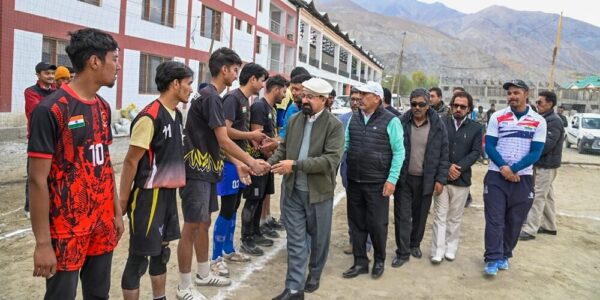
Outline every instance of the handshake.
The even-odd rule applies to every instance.
[[[291,172],[293,168],[294,162],[293,160],[284,160],[271,166],[269,163],[264,160],[260,159],[254,159],[251,164],[248,165],[244,164],[236,165],[239,177],[241,182],[246,185],[251,185],[251,176],[262,176],[268,172],[273,172],[274,174],[283,175],[287,174]]]

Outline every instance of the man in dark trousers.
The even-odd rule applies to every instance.
[[[448,133],[449,149],[449,162],[448,181],[440,195],[434,196],[434,207],[432,233],[431,260],[432,264],[440,264],[444,258],[450,261],[454,260],[459,245],[460,227],[464,210],[464,205],[467,199],[471,182],[471,167],[477,160],[481,152],[482,129],[480,125],[466,117],[474,107],[472,96],[465,92],[459,92],[454,94],[450,103],[452,115],[442,118]]]
[[[534,163],[535,175],[535,197],[526,221],[523,226],[520,235],[520,240],[528,240],[535,239],[536,233],[556,235],[556,224],[555,195],[553,189],[553,182],[557,175],[557,170],[561,165],[563,142],[565,135],[563,124],[560,118],[554,111],[557,101],[556,93],[549,91],[541,91],[536,103],[539,113],[545,118],[547,125],[547,135],[542,154],[538,162]]]
[[[304,299],[304,292],[314,292],[319,288],[320,278],[327,258],[330,239],[336,173],[343,150],[344,140],[344,133],[342,125],[326,108],[327,97],[333,87],[323,79],[314,78],[304,82],[302,113],[294,115],[287,124],[288,134],[277,150],[267,161],[272,164],[272,172],[284,176],[283,181],[285,185],[286,198],[283,204],[284,221],[287,234],[287,250],[288,256],[285,289],[275,300]],[[309,273],[305,284],[305,276],[307,264]]]
[[[415,89],[410,96],[411,109],[402,115],[401,119],[404,131],[404,146],[406,150],[406,154],[399,182],[399,190],[395,191],[394,200],[395,234],[397,247],[396,256],[392,263],[392,267],[399,267],[409,260],[411,254],[417,258],[421,258],[420,244],[423,238],[426,222],[432,199],[432,194],[440,195],[447,181],[448,173],[448,141],[446,129],[437,112],[430,107],[429,92],[424,89]]]
[[[484,179],[484,209],[486,222],[485,231],[485,263],[484,273],[489,276],[495,276],[499,270],[507,270],[509,266],[508,259],[512,257],[512,252],[517,243],[520,231],[534,200],[533,173],[533,165],[541,156],[546,138],[546,122],[544,118],[530,108],[527,102],[529,87],[523,80],[513,80],[505,83],[503,87],[507,92],[508,107],[494,113],[487,128],[485,149],[491,160],[488,171]]]
[[[383,89],[379,83],[370,81],[363,85],[358,87],[362,97],[359,103],[360,110],[354,113],[350,119],[348,127],[345,133],[346,138],[348,190],[347,188],[348,203],[347,208],[350,229],[352,236],[354,263],[348,270],[343,273],[343,278],[351,278],[368,273],[368,262],[366,247],[367,236],[370,235],[374,250],[374,262],[371,276],[376,279],[380,277],[384,271],[385,251],[387,238],[389,207],[389,198],[394,192],[404,157],[404,148],[402,127],[399,118],[383,108]]]
[[[396,116],[400,116],[401,114],[399,111],[394,108],[391,102],[392,98],[392,94],[390,90],[386,88],[383,88],[384,94],[384,108],[392,113]]]

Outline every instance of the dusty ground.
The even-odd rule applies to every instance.
[[[504,271],[492,280],[482,277],[483,232],[484,222],[481,195],[485,166],[479,164],[475,167],[473,188],[474,206],[466,210],[461,235],[462,241],[456,260],[436,266],[430,264],[427,258],[413,260],[397,270],[389,267],[395,249],[392,218],[389,225],[388,254],[384,276],[377,281],[365,276],[349,280],[341,278],[341,273],[352,264],[352,258],[341,253],[347,242],[346,203],[342,189],[338,186],[339,202],[335,209],[329,258],[321,282],[321,287],[316,293],[307,295],[307,299],[359,299],[376,297],[386,299],[479,299],[483,298],[538,299],[600,299],[600,293],[597,289],[600,276],[600,219],[599,183],[600,167],[584,165],[580,163],[600,164],[600,155],[578,155],[574,149],[566,149],[563,160],[575,164],[565,164],[560,170],[555,186],[558,199],[559,223],[559,236],[538,236],[537,240],[518,243],[509,271]],[[29,222],[22,213],[25,177],[25,141],[0,141],[0,185],[4,192],[0,207],[0,299],[42,299],[45,281],[31,276],[34,241]],[[255,260],[249,265],[230,265],[235,283],[229,288],[203,288],[202,293],[218,299],[270,299],[283,290],[286,262],[285,240],[280,238],[264,257]],[[120,279],[127,254],[127,235],[125,235],[115,252],[113,263],[111,297],[121,299]],[[116,139],[111,149],[113,163],[118,174],[127,146],[127,138]],[[173,256],[169,264],[168,297],[174,300],[177,281],[176,260]],[[151,299],[149,280],[146,276],[142,281],[142,299]],[[429,254],[430,230],[429,225],[422,246],[425,257]],[[273,201],[272,210],[278,215],[278,201]]]

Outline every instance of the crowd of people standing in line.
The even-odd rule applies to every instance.
[[[33,256],[35,276],[46,277],[46,299],[74,299],[80,277],[84,299],[108,299],[112,253],[124,231],[123,214],[129,217],[129,252],[120,283],[124,299],[139,299],[140,278],[149,271],[154,299],[166,299],[166,277],[171,242],[178,240],[177,255],[179,278],[176,293],[178,300],[206,299],[195,286],[228,286],[232,281],[228,263],[246,263],[272,245],[282,229],[287,232],[287,268],[284,291],[273,299],[301,299],[318,289],[329,252],[335,182],[339,170],[346,191],[350,246],[345,252],[353,255],[353,263],[341,276],[350,279],[370,272],[375,280],[384,274],[388,231],[389,200],[392,195],[396,251],[390,266],[398,269],[413,257],[422,258],[421,246],[432,202],[434,207],[430,259],[433,265],[456,259],[463,213],[470,195],[472,167],[486,152],[491,162],[484,180],[485,228],[484,273],[490,277],[507,268],[518,240],[532,240],[537,233],[557,235],[552,183],[560,166],[564,125],[554,110],[558,100],[550,90],[539,93],[535,112],[528,103],[529,87],[519,79],[504,83],[509,105],[504,109],[475,112],[472,96],[461,88],[454,90],[449,106],[443,102],[440,88],[416,89],[410,95],[410,110],[402,114],[390,105],[391,92],[372,80],[353,88],[350,95],[352,112],[336,117],[329,111],[335,94],[331,85],[325,80],[311,76],[304,68],[294,68],[289,81],[282,75],[269,76],[268,71],[256,63],[243,64],[239,56],[229,48],[216,49],[208,59],[212,80],[193,95],[194,72],[182,62],[168,61],[157,66],[155,82],[160,95],[141,110],[131,124],[131,138],[117,190],[108,147],[112,142],[110,105],[96,93],[102,86],[113,87],[119,69],[119,46],[110,34],[87,28],[73,32],[66,50],[77,74],[71,81],[68,71],[43,62],[36,66],[39,82],[25,91],[28,123],[28,175],[26,211],[31,211],[31,221],[36,243]],[[280,220],[271,217],[270,198],[275,192],[274,175],[283,175],[280,190]],[[240,247],[233,246],[237,214],[242,199]],[[212,255],[209,251],[209,231],[212,213],[219,211],[213,227]],[[184,227],[180,228],[177,204],[177,189],[180,197]],[[186,121],[178,107],[181,103],[188,106]],[[238,79],[241,87],[223,93]],[[194,252],[196,257],[196,273],[192,272]],[[63,81],[54,83],[55,71]],[[367,253],[373,248],[373,265]]]

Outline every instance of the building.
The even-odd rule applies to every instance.
[[[349,94],[350,88],[370,80],[381,83],[383,68],[383,64],[353,39],[336,24],[332,23],[326,13],[319,12],[312,1],[308,2],[301,0],[290,0],[297,5],[299,18],[298,31],[297,58],[296,65],[306,68],[311,75],[319,77],[329,81],[338,94]]]
[[[226,47],[234,49],[246,63],[254,61],[270,69],[272,73],[289,73],[295,62],[297,27],[297,10],[295,5],[287,0],[54,0],[50,1],[28,0],[2,0],[0,12],[0,128],[25,126],[23,90],[36,82],[34,67],[40,61],[61,65],[71,65],[65,51],[69,38],[67,33],[84,27],[92,27],[111,33],[118,41],[120,48],[119,62],[123,68],[118,75],[117,84],[112,88],[103,88],[98,92],[117,110],[132,103],[141,107],[158,96],[154,80],[156,66],[166,60],[177,60],[187,64],[196,72],[195,83],[208,81],[210,76],[207,63],[211,49]]]

